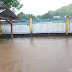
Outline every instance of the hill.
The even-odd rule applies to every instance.
[[[72,4],[67,5],[69,6],[65,6],[58,9],[54,11],[48,11],[48,13],[43,14],[45,15],[37,16],[38,17],[42,18],[40,19],[52,18],[54,17],[52,16],[58,16],[63,17],[67,15],[72,16]]]

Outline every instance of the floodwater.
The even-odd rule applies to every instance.
[[[72,68],[72,37],[64,37],[58,36],[60,37],[55,36],[57,37],[33,37],[21,38],[5,39],[0,39],[0,72],[71,72]]]

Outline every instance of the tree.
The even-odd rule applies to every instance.
[[[31,14],[26,14],[26,19],[29,20],[29,18],[35,19],[35,16]]]
[[[53,18],[52,14],[49,12],[47,13],[46,13],[39,18],[44,19],[48,19],[46,18],[50,19]]]
[[[24,13],[22,12],[20,12],[17,16],[20,18],[26,19],[26,17]]]
[[[13,7],[17,9],[20,9],[22,7],[22,3],[21,5],[20,0],[0,0],[1,1],[9,8]]]
[[[23,19],[29,20],[30,16],[32,19],[35,19],[35,16],[31,14],[25,14],[22,12],[20,12],[17,16],[22,19]]]

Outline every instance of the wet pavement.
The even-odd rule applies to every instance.
[[[71,72],[72,68],[72,38],[71,36],[67,37],[69,36],[65,37],[67,36],[64,37],[60,36],[59,37],[57,36],[55,37],[33,37],[21,38],[5,39],[0,39],[0,72]]]

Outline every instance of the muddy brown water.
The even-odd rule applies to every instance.
[[[72,68],[72,37],[36,37],[30,38],[31,37],[27,38],[21,38],[5,39],[0,39],[0,72],[71,72]]]

